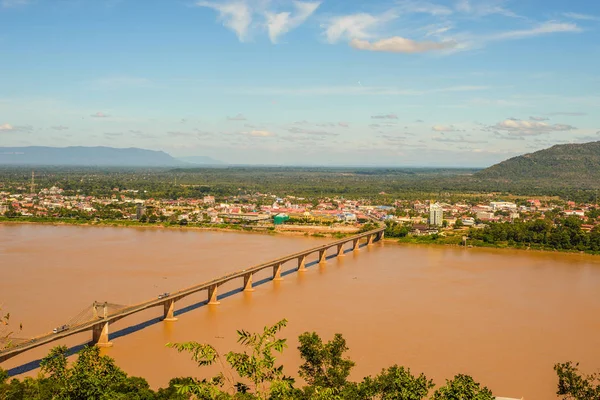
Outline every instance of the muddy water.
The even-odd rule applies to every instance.
[[[295,374],[299,362],[296,337],[305,330],[316,331],[327,339],[337,332],[343,333],[351,350],[348,354],[358,363],[352,376],[356,379],[398,362],[441,383],[459,372],[471,374],[498,395],[531,399],[554,399],[556,384],[552,365],[558,361],[576,360],[590,372],[600,367],[600,258],[581,255],[408,246],[380,243],[319,266],[315,265],[303,273],[286,275],[281,282],[267,281],[251,293],[240,293],[221,300],[220,306],[192,306],[206,299],[204,291],[177,303],[178,310],[190,306],[175,322],[156,322],[162,310],[149,310],[111,325],[114,347],[103,350],[130,374],[146,377],[154,388],[166,384],[171,377],[204,374],[185,356],[164,347],[165,342],[193,340],[215,344],[222,352],[235,347],[235,329],[255,330],[286,317],[290,322],[284,333],[290,340],[290,347],[281,359],[289,374]],[[130,304],[292,252],[318,245],[328,240],[229,233],[89,227],[14,226],[0,225],[0,301],[25,328],[20,337],[43,333],[73,317],[96,300]],[[8,370],[46,354],[49,346],[13,358],[1,366]],[[89,340],[89,333],[73,336],[65,344],[72,346]],[[236,282],[231,282],[220,293],[236,288]],[[266,270],[254,282],[269,275]]]

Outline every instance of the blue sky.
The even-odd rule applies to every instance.
[[[175,156],[207,155],[230,163],[265,164],[443,166],[488,166],[503,159],[558,144],[600,140],[600,1],[519,0],[360,1],[224,0],[0,0],[0,146],[67,145],[134,147],[163,150]]]

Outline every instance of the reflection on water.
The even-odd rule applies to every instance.
[[[552,367],[556,361],[577,360],[590,371],[600,367],[600,295],[600,258],[581,255],[511,251],[404,246],[383,242],[320,265],[313,265],[304,273],[284,274],[282,282],[269,281],[270,269],[255,275],[254,282],[268,279],[252,293],[238,293],[221,300],[220,306],[202,306],[207,297],[204,291],[177,303],[178,322],[159,322],[162,309],[149,310],[111,325],[113,347],[103,350],[130,374],[146,377],[153,386],[166,385],[171,377],[203,373],[185,356],[163,346],[166,342],[193,340],[212,343],[224,352],[236,346],[235,329],[256,330],[286,317],[290,322],[284,333],[291,341],[282,358],[288,374],[294,374],[299,364],[296,336],[305,331],[316,331],[327,339],[337,332],[343,333],[350,347],[350,355],[357,363],[353,378],[376,373],[382,368],[398,362],[441,382],[459,372],[471,374],[499,395],[537,399],[554,398],[556,384]],[[139,229],[0,225],[0,301],[24,327],[23,337],[45,332],[69,319],[96,300],[129,305],[242,268],[320,244],[328,240],[228,233]],[[13,368],[46,354],[48,347],[23,354],[3,364],[3,368]],[[74,346],[90,339],[87,332],[68,339],[65,344]],[[231,282],[220,288],[220,295],[238,289],[242,282]],[[291,262],[283,266],[291,270],[296,264]]]

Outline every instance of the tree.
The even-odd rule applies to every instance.
[[[341,334],[335,334],[333,339],[324,344],[322,340],[315,332],[310,333],[306,332],[299,336],[300,345],[298,349],[304,362],[300,367],[299,374],[308,384],[315,387],[330,388],[339,393],[347,383],[347,379],[355,363],[349,359],[344,357],[344,353],[348,350],[345,340]]]
[[[564,400],[596,400],[600,399],[600,374],[584,375],[580,375],[578,368],[579,364],[574,364],[570,361],[565,363],[557,363],[554,367],[558,377],[558,387],[557,394]]]
[[[201,398],[223,398],[224,393],[220,391],[220,387],[224,386],[225,381],[229,383],[229,389],[234,390],[238,393],[248,393],[252,388],[255,396],[260,399],[267,399],[273,391],[277,394],[277,398],[285,398],[290,395],[293,390],[293,379],[283,375],[283,365],[277,366],[273,352],[282,353],[287,346],[286,339],[277,338],[277,334],[287,325],[287,320],[283,319],[275,324],[264,328],[262,333],[251,333],[244,330],[237,330],[238,342],[246,347],[249,351],[239,352],[229,351],[225,356],[225,360],[240,378],[249,380],[253,384],[251,388],[243,382],[234,382],[233,377],[226,375],[222,372],[210,380],[188,382],[178,386],[178,393],[191,393],[197,395],[210,396]],[[219,363],[224,371],[227,371],[221,354],[211,345],[194,342],[168,343],[167,346],[175,349],[180,352],[187,352],[192,354],[192,359],[197,362],[199,366],[204,366]]]
[[[474,381],[473,378],[467,375],[458,374],[451,380],[447,380],[446,385],[437,389],[434,394],[431,400],[494,400],[494,397],[491,391],[486,387],[481,388],[480,384]]]
[[[461,220],[463,219],[458,219],[455,221],[454,228],[457,229],[462,228],[464,225],[463,221]]]
[[[430,389],[435,386],[432,380],[427,379],[425,375],[421,374],[417,377],[413,376],[409,368],[405,368],[401,366],[395,365],[387,369],[384,369],[379,375],[374,378],[366,377],[359,387],[359,391],[361,394],[361,398],[375,398],[385,400],[420,400],[426,397]]]

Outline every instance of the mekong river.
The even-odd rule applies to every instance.
[[[352,377],[357,380],[395,363],[410,367],[414,373],[423,372],[439,384],[459,372],[469,374],[500,396],[531,399],[555,399],[556,384],[553,363],[571,360],[580,362],[583,370],[590,373],[600,368],[600,256],[517,251],[408,246],[386,242],[328,261],[324,266],[314,265],[305,272],[286,275],[283,281],[263,283],[253,293],[239,293],[221,300],[221,305],[197,307],[178,316],[177,322],[157,322],[112,340],[115,347],[102,350],[130,374],[145,377],[153,387],[165,386],[173,376],[206,376],[210,371],[200,369],[186,356],[164,346],[167,342],[192,340],[214,344],[223,352],[236,347],[236,329],[258,330],[285,317],[290,321],[284,332],[290,343],[281,359],[288,374],[296,375],[299,360],[296,336],[305,331],[316,331],[326,340],[339,331],[348,340],[349,355],[357,364]],[[280,256],[326,243],[329,239],[196,231],[59,226],[0,225],[0,304],[11,313],[13,322],[24,326],[18,337],[36,336],[66,322],[97,300],[130,305]],[[154,308],[110,325],[113,333],[162,316],[162,308]],[[55,343],[15,357],[1,365],[6,370],[42,357]],[[206,292],[200,292],[175,304],[178,309],[206,300]],[[91,332],[73,336],[62,344],[73,346],[90,340]],[[235,288],[242,282],[229,282],[219,293]],[[253,280],[269,277],[267,269]]]

